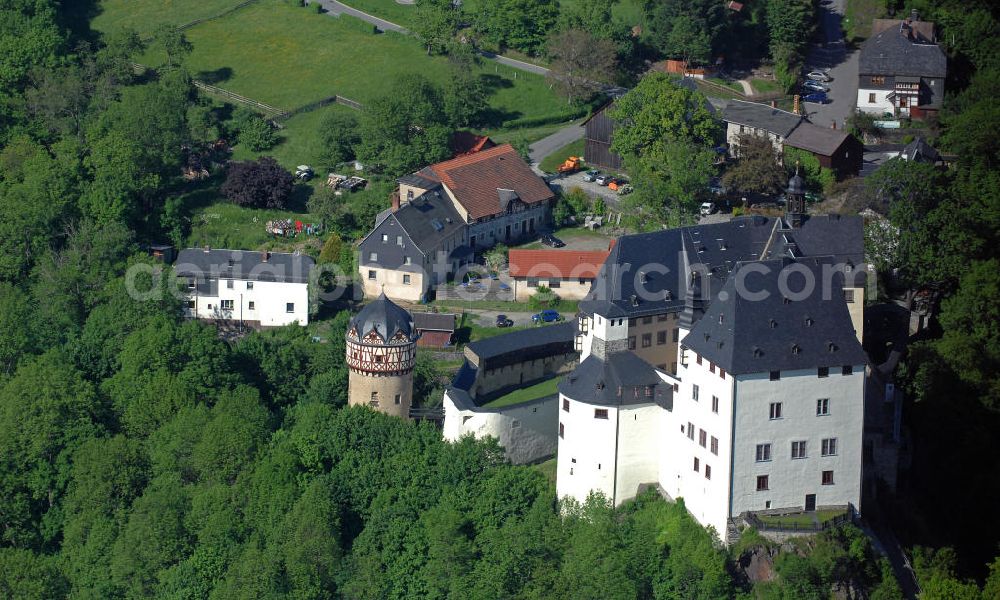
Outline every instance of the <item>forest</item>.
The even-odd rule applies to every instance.
[[[538,467],[509,465],[496,443],[469,440],[449,445],[432,425],[404,422],[360,408],[347,408],[343,337],[351,312],[344,307],[328,318],[330,335],[320,343],[299,327],[284,328],[226,341],[209,325],[185,320],[173,294],[136,294],[174,285],[166,269],[142,251],[152,241],[184,237],[175,205],[185,149],[207,138],[206,127],[220,124],[194,89],[181,57],[151,76],[137,74],[131,63],[146,44],[137,34],[84,38],[74,4],[45,0],[0,0],[0,598],[588,598],[818,599],[847,590],[880,600],[902,597],[887,565],[860,530],[851,526],[825,532],[808,542],[777,546],[750,534],[728,551],[676,504],[649,493],[615,509],[596,497],[583,506],[557,503],[553,484]],[[943,176],[905,167],[873,183],[873,195],[894,206],[890,218],[904,227],[890,262],[916,285],[938,284],[945,294],[938,335],[913,347],[902,369],[913,402],[907,423],[920,443],[895,513],[905,543],[933,548],[913,553],[926,598],[997,598],[1000,594],[995,508],[1000,474],[990,451],[1000,420],[996,373],[1000,362],[997,249],[1000,213],[996,97],[1000,84],[996,53],[985,48],[998,26],[986,9],[965,14],[959,1],[926,8],[954,33],[955,89],[942,140],[961,157],[957,169]],[[754,557],[773,563],[774,578],[757,582],[746,569]],[[337,215],[346,238],[368,219],[341,209]],[[404,164],[412,156],[399,149],[425,140],[402,139],[387,153]],[[159,41],[183,57],[184,40],[165,31]],[[425,366],[423,393],[433,387],[433,369]]]

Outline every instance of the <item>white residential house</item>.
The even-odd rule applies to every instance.
[[[307,326],[309,319],[309,279],[315,264],[312,258],[299,254],[192,248],[180,251],[174,266],[182,290],[186,293],[185,308],[187,317],[211,320],[237,321],[253,326],[281,326],[293,323]]]

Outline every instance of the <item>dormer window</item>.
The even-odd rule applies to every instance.
[[[724,316],[725,315],[721,314],[719,316],[718,322],[719,320],[719,324],[723,324],[724,320]]]
[[[648,274],[645,272],[640,271],[640,279],[641,283],[647,283],[649,280]]]
[[[828,342],[828,351],[832,353],[836,351],[838,349],[836,345],[831,341],[832,342]]]
[[[776,320],[772,319],[770,319],[769,322],[769,327],[773,329],[777,327],[777,323]]]
[[[631,304],[633,307],[637,307],[639,305],[639,301],[637,295],[633,294],[632,296],[631,294]]]
[[[813,325],[814,321],[811,317],[806,317],[804,321],[806,327],[810,327]]]
[[[787,297],[783,297],[783,304],[788,305],[786,304],[790,304],[791,300]]]
[[[753,356],[753,358],[760,358],[763,356],[763,352],[760,347],[754,346],[752,350]]]
[[[793,355],[797,355],[800,353],[801,349],[799,345],[797,344],[793,344],[791,348],[791,351]]]

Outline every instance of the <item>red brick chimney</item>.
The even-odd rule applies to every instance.
[[[397,212],[400,208],[400,196],[398,190],[391,195],[392,203],[392,212]]]
[[[838,129],[837,128],[837,124],[835,120],[831,121],[831,128],[834,130]]]
[[[800,95],[796,94],[793,98],[793,113],[798,115],[800,112]]]

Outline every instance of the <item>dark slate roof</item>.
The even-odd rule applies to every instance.
[[[454,208],[450,200],[435,190],[422,194],[392,214],[416,246],[426,255],[440,248],[441,242],[454,234],[456,230],[465,226],[464,221]]]
[[[478,369],[467,360],[465,360],[453,379],[451,383],[452,388],[468,392],[474,384]]]
[[[187,248],[180,251],[174,264],[177,275],[187,277],[230,279],[292,283],[307,283],[315,262],[311,257],[299,254],[248,251],[236,250]]]
[[[831,288],[817,284],[812,292],[803,298],[785,299],[779,288],[779,275],[785,267],[809,271],[818,283],[822,281],[822,261],[809,259],[801,261],[779,259],[761,262],[768,272],[748,271],[745,278],[745,289],[758,295],[763,291],[766,298],[748,297],[737,292],[736,276],[731,276],[721,291],[717,294],[703,317],[682,341],[684,345],[733,374],[744,374],[865,364],[866,356],[856,336],[842,292],[842,278],[835,277]],[[787,276],[787,290],[794,292],[802,290],[807,277],[801,272],[793,270]]]
[[[467,347],[476,355],[484,360],[493,358],[512,353],[522,353],[530,348],[552,344],[568,343],[572,347],[576,331],[576,324],[574,320],[562,323],[545,326],[539,326],[490,337],[469,343]]]
[[[820,127],[811,123],[803,123],[792,132],[785,140],[785,145],[806,150],[813,153],[831,157],[848,139],[850,134],[842,130],[837,130],[830,128]]]
[[[449,313],[438,313],[416,312],[412,314],[414,328],[419,331],[428,330],[453,332],[455,329],[456,315]]]
[[[709,296],[720,289],[737,263],[784,256],[797,257],[824,257],[832,261],[862,265],[864,256],[863,219],[859,216],[806,216],[801,226],[793,229],[782,219],[760,216],[737,217],[727,222],[693,226],[621,237],[612,249],[589,292],[579,305],[581,311],[588,314],[597,313],[609,318],[642,316],[682,310],[691,268],[701,270],[710,277],[702,282],[703,292]],[[646,283],[641,284],[640,270],[646,273]]]
[[[862,45],[859,60],[859,74],[864,75],[913,76],[939,78],[945,78],[947,71],[947,59],[941,48],[935,44],[914,42],[907,38],[897,27],[887,29],[870,38]]]
[[[729,100],[722,112],[722,119],[727,122],[735,123],[766,130],[785,138],[803,121],[804,117],[763,104],[738,100]]]
[[[440,184],[439,182],[426,178],[418,174],[414,173],[397,178],[397,183],[414,186],[420,189],[429,190],[437,188]]]
[[[631,352],[613,353],[604,360],[593,354],[589,356],[558,384],[558,392],[576,401],[602,406],[614,406],[655,403],[672,408],[672,385],[665,382],[651,365]],[[646,396],[647,388],[652,388],[652,396]]]
[[[921,162],[937,163],[941,158],[939,152],[927,143],[922,137],[918,137],[904,147],[900,155],[907,160]]]
[[[363,307],[359,313],[351,320],[350,328],[357,332],[358,339],[363,340],[367,334],[374,330],[385,340],[389,340],[401,331],[408,339],[413,339],[413,324],[411,315],[404,309],[388,299],[383,292],[378,298]]]

